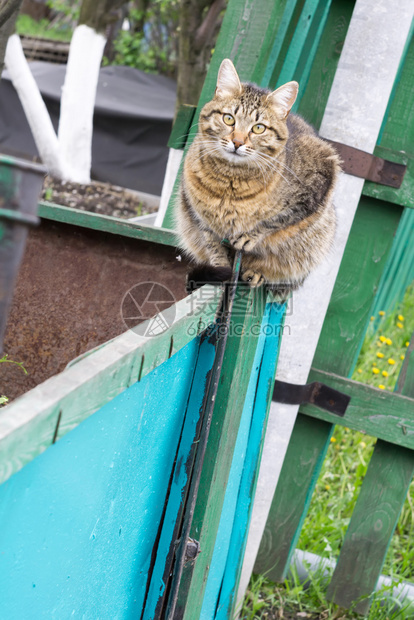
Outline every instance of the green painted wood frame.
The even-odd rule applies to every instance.
[[[364,430],[380,438],[378,442],[352,518],[328,593],[334,602],[347,607],[359,599],[356,610],[366,614],[370,604],[369,598],[380,574],[387,549],[414,470],[412,444],[404,439],[411,416],[406,414],[413,404],[412,383],[403,383],[402,394],[412,397],[406,401],[407,407],[399,406],[402,402],[399,395],[386,395],[391,408],[382,408],[382,395],[366,386],[356,386],[344,378],[352,373],[371,313],[371,307],[390,253],[402,213],[401,205],[412,206],[405,188],[410,186],[411,173],[407,171],[406,186],[391,193],[385,188],[366,183],[342,263],[314,360],[310,379],[323,376],[329,386],[342,385],[345,392],[349,390],[354,400],[342,423],[356,430]],[[293,433],[271,509],[254,571],[266,572],[270,578],[278,581],[285,577],[337,419],[308,405],[302,408]],[[413,142],[407,143],[405,139],[414,129],[411,106],[407,104],[407,92],[411,89],[414,43],[411,42],[402,71],[405,81],[396,88],[383,133],[381,147],[377,147],[376,153],[386,154],[385,148],[408,150],[401,155],[410,161]],[[335,59],[328,53],[323,61],[318,56],[331,35],[332,46],[338,33],[329,18],[340,13],[341,3],[334,2],[308,82],[314,85],[316,94],[329,86],[330,72],[320,73],[324,62],[335,66]],[[308,101],[305,94],[298,111],[311,111],[315,125],[320,121],[322,109]],[[408,131],[399,121],[407,116],[410,124]],[[395,488],[390,488],[389,480],[399,481]],[[376,422],[387,419],[382,429]],[[342,29],[346,17],[351,17],[342,12]],[[400,155],[395,150],[393,154],[398,162]],[[412,371],[412,361],[407,377]],[[362,562],[361,553],[366,553]]]
[[[129,331],[72,362],[64,373],[51,378],[24,395],[3,409],[0,416],[0,483],[2,483],[110,400],[163,363],[214,322],[221,293],[217,288],[207,286],[177,303],[175,307],[176,315],[173,325],[166,331],[156,337],[144,337]],[[93,363],[84,365],[83,360],[93,355]]]

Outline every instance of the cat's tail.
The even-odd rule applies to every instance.
[[[191,293],[205,284],[220,284],[231,279],[232,273],[232,269],[230,266],[216,267],[205,264],[203,265],[198,265],[190,271],[187,277],[186,288],[188,293]]]

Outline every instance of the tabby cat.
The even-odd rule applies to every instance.
[[[300,286],[313,268],[318,265],[332,246],[336,221],[332,197],[340,166],[339,159],[331,146],[318,137],[315,131],[300,117],[289,113],[297,96],[298,84],[292,81],[272,92],[250,83],[241,83],[235,68],[228,58],[220,66],[214,98],[203,107],[200,115],[198,132],[186,156],[176,214],[176,221],[183,248],[198,266],[190,280],[200,280],[206,272],[205,280],[229,279],[233,251],[221,242],[226,238],[232,248],[243,250],[241,278],[253,286],[268,285],[278,298],[283,299]],[[211,274],[216,271],[217,279]]]

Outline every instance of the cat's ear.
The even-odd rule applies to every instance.
[[[297,82],[292,81],[283,85],[271,93],[267,96],[267,100],[271,102],[277,110],[279,114],[281,114],[282,118],[286,118],[288,115],[296,99],[298,92],[299,86]]]
[[[237,72],[231,60],[229,59],[224,59],[221,64],[219,69],[215,94],[215,96],[220,97],[236,96],[241,94],[242,88]]]

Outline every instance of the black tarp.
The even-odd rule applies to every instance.
[[[148,74],[129,67],[111,66],[100,70],[95,106],[92,151],[92,178],[129,188],[160,195],[168,154],[167,142],[171,131],[176,95],[176,85],[174,81],[163,76]],[[3,71],[0,87],[0,152],[31,158],[39,155],[18,97],[7,72]],[[56,130],[58,126],[61,88],[64,82],[66,66],[36,61],[29,63]]]

